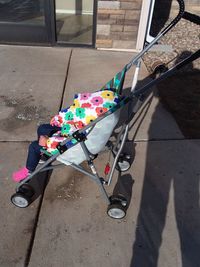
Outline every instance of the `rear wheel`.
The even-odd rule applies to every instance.
[[[116,169],[121,172],[125,172],[125,171],[129,170],[130,166],[131,168],[130,155],[123,155],[121,156],[120,156],[116,165]]]
[[[156,60],[156,62],[155,60],[151,66],[152,74],[155,74],[153,75],[158,76],[163,73],[167,71],[168,69],[166,65],[161,61],[160,60]]]
[[[117,204],[110,204],[108,207],[107,212],[108,216],[114,219],[121,219],[125,217],[126,215],[126,211],[124,206],[123,206],[119,203]]]
[[[126,213],[127,201],[125,197],[121,195],[114,195],[110,197],[110,203],[111,203],[108,207],[107,212],[108,216],[115,219],[121,219],[125,217],[126,215]]]

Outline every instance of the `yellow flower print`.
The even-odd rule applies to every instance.
[[[101,93],[102,98],[112,100],[114,99],[114,93],[112,91],[106,90]]]
[[[79,108],[80,107],[80,103],[78,99],[75,99],[72,106],[70,108],[74,109],[75,108]]]
[[[88,117],[87,115],[85,119],[86,123],[87,124],[88,124],[94,120],[96,119],[96,117],[91,115],[88,115]]]

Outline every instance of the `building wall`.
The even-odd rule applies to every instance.
[[[141,10],[142,2],[148,0],[98,0],[97,19],[97,24],[96,47],[99,48],[107,48],[130,49],[136,49],[136,44]],[[178,5],[176,0],[156,0],[156,6],[155,15],[156,17],[153,24],[157,26],[154,32],[158,33],[168,20],[175,17],[177,13]],[[186,10],[190,12],[195,14],[200,15],[200,0],[185,0]]]
[[[137,35],[141,9],[142,0],[116,0],[112,1],[104,0],[98,0],[97,21],[97,25],[96,48],[110,48],[131,49],[135,49],[136,45]]]

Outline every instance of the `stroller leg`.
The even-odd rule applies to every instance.
[[[110,200],[106,191],[103,185],[103,181],[102,180],[99,176],[93,162],[93,156],[95,156],[91,154],[87,148],[87,147],[84,141],[82,142],[80,142],[80,144],[84,152],[89,166],[93,174],[92,177],[95,181],[100,187],[102,193],[105,198],[108,205],[110,204]]]
[[[103,195],[105,198],[108,205],[110,204],[110,200],[106,191],[103,185],[103,181],[102,180],[99,176],[94,165],[92,160],[91,159],[88,163],[88,165],[89,165],[94,176],[94,179],[95,181],[99,186]]]
[[[118,160],[120,156],[120,154],[124,146],[125,142],[127,138],[129,127],[128,123],[127,125],[123,125],[122,128],[121,132],[119,134],[117,142],[114,148],[114,160],[110,173],[108,181],[108,185],[112,184],[111,183],[115,168],[117,164]]]

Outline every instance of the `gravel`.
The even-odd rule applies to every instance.
[[[170,52],[160,52],[150,51],[145,54],[143,58],[145,64],[150,73],[152,70],[152,66],[153,62],[159,60],[166,64],[170,67],[192,53],[200,49],[200,26],[182,19],[177,25],[160,40],[159,39],[159,44],[164,45],[170,45],[174,51]],[[197,69],[200,69],[200,59],[193,62],[193,67],[190,65],[186,67],[181,71],[191,71],[193,68]]]

